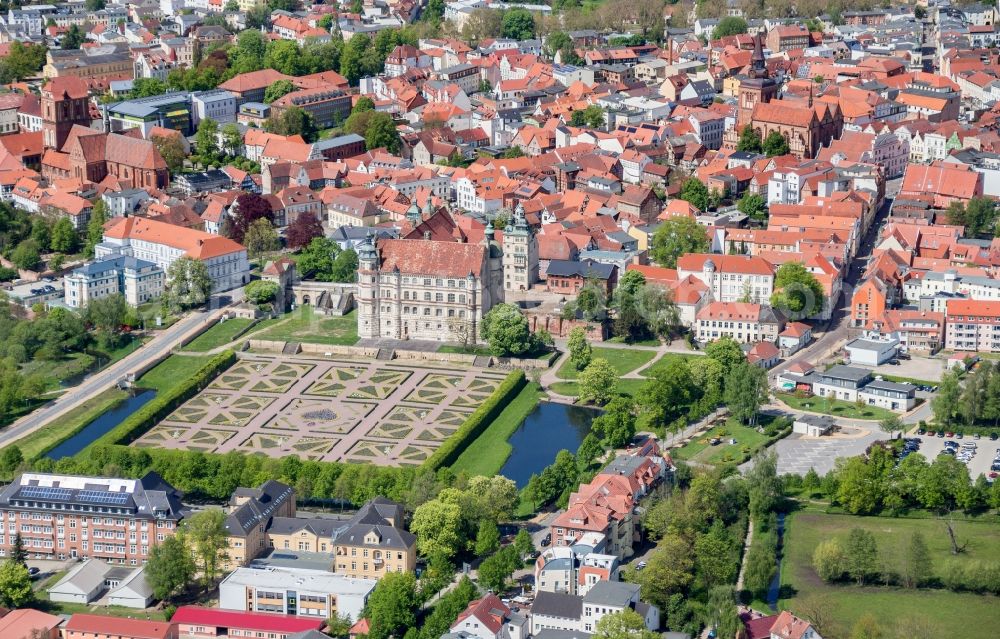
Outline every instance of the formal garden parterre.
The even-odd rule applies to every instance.
[[[132,442],[132,446],[218,453],[236,452],[281,457],[292,454],[304,460],[353,462],[385,466],[420,465],[465,423],[472,413],[496,391],[507,375],[502,372],[452,366],[446,370],[422,363],[406,363],[348,359],[312,359],[250,353],[216,376],[206,388],[180,405]]]

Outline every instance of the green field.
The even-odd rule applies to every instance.
[[[813,512],[796,512],[787,519],[781,580],[783,593],[791,596],[779,600],[779,607],[804,614],[810,600],[821,599],[827,608],[826,616],[835,620],[839,631],[835,636],[848,636],[856,620],[866,613],[873,614],[889,632],[901,620],[926,619],[939,631],[925,636],[985,639],[996,637],[996,627],[1000,622],[1000,597],[952,592],[941,589],[906,589],[898,587],[828,584],[819,579],[812,567],[812,554],[818,542],[831,538],[845,540],[852,527],[863,527],[875,535],[881,556],[885,557],[890,566],[900,566],[899,558],[914,531],[922,531],[936,571],[943,560],[953,558],[944,524],[939,520],[861,517]],[[958,561],[997,561],[1000,557],[1000,524],[986,521],[955,521],[953,525],[958,539],[968,545],[965,553],[958,556]]]
[[[543,395],[542,390],[535,383],[527,383],[497,417],[462,453],[451,467],[455,472],[465,471],[471,476],[481,475],[492,476],[498,473],[512,452],[512,448],[507,440],[535,408]]]
[[[284,317],[269,328],[254,336],[259,339],[292,342],[301,342],[334,345],[353,345],[358,341],[357,326],[357,310],[340,317],[328,317],[315,313],[310,305],[304,305]]]
[[[225,345],[231,342],[252,324],[253,320],[242,318],[233,318],[215,324],[186,345],[182,350],[190,352],[205,352]]]
[[[593,359],[605,359],[621,375],[631,372],[649,363],[656,355],[656,351],[620,348],[609,348],[593,347],[592,352]],[[559,378],[567,380],[575,380],[579,374],[568,358],[556,373]]]
[[[176,354],[169,357],[138,379],[136,383],[137,387],[162,391],[173,387],[201,368],[213,358],[209,355],[190,355]]]
[[[800,398],[791,393],[775,393],[774,396],[791,408],[806,411],[831,415],[845,418],[878,421],[898,414],[880,407],[867,405],[859,406],[852,402],[815,396],[804,398]]]
[[[751,455],[765,444],[767,436],[730,418],[724,425],[713,428],[709,431],[693,439],[683,447],[670,450],[671,458],[706,464],[740,463],[746,455]],[[719,437],[723,442],[712,447],[709,441],[714,437]],[[728,442],[732,437],[738,442],[734,445]]]
[[[487,347],[465,346],[449,344],[444,344],[437,348],[438,353],[467,354],[481,356],[487,356],[492,355]]]

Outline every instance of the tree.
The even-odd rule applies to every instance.
[[[842,544],[836,539],[827,539],[820,542],[816,547],[813,553],[812,562],[818,576],[825,581],[835,581],[841,578],[847,569],[847,556]]]
[[[355,249],[346,249],[339,253],[333,263],[330,281],[347,283],[356,281],[358,265],[358,257]]]
[[[511,356],[520,356],[530,351],[534,344],[527,320],[519,308],[515,305],[507,303],[501,303],[494,306],[483,318],[480,325],[481,336],[489,345],[490,350],[493,355],[498,357]]]
[[[932,401],[932,409],[936,423],[943,427],[952,426],[960,410],[960,404],[961,390],[958,373],[954,370],[950,370],[943,375],[936,395]]]
[[[197,154],[203,163],[209,163],[218,161],[220,154],[216,136],[218,132],[218,125],[216,121],[210,118],[205,118],[199,123],[195,137],[194,147]]]
[[[579,375],[578,379],[579,393],[579,399],[583,402],[590,402],[601,405],[608,403],[615,395],[619,375],[606,359],[596,357]]]
[[[157,96],[167,92],[168,86],[161,80],[156,78],[138,78],[133,81],[133,87],[130,93],[130,98],[134,99],[148,97]]]
[[[19,564],[26,566],[27,556],[27,552],[24,546],[23,539],[20,532],[16,533],[11,551],[10,559]]]
[[[917,587],[927,582],[932,576],[932,564],[928,548],[921,532],[916,530],[912,535],[906,551],[904,567],[902,574],[904,585],[911,588]]]
[[[181,257],[172,263],[168,270],[167,277],[168,281],[164,295],[164,301],[170,308],[175,310],[186,309],[203,304],[207,301],[213,285],[206,266],[202,261],[187,257]]]
[[[777,474],[777,453],[772,449],[765,449],[754,455],[751,466],[746,472],[745,477],[748,490],[750,515],[754,521],[763,522],[776,510],[783,495],[782,483]]]
[[[187,153],[180,137],[176,135],[155,135],[150,138],[154,146],[163,158],[171,174],[176,174],[182,170],[184,160],[187,156]]]
[[[343,638],[348,636],[350,630],[353,625],[350,615],[346,614],[333,613],[335,614],[328,619],[325,632],[332,637],[339,638]]]
[[[505,546],[481,562],[478,571],[478,578],[479,582],[495,592],[499,592],[503,590],[507,580],[517,569],[524,565],[513,546]]]
[[[587,331],[582,327],[578,326],[570,330],[567,345],[570,355],[570,361],[576,370],[582,370],[588,366],[592,359],[592,348],[587,339]]]
[[[113,347],[118,345],[122,333],[122,329],[129,311],[128,303],[123,295],[117,293],[115,294],[90,300],[87,305],[85,315],[87,321],[96,329],[101,343],[106,346]]]
[[[748,217],[758,219],[766,217],[766,201],[763,196],[748,192],[737,202],[737,207],[739,211]]]
[[[282,97],[296,90],[294,84],[289,80],[278,80],[278,81],[268,86],[264,95],[264,103],[269,104]],[[281,41],[285,43],[289,41]]]
[[[51,245],[52,229],[48,220],[43,217],[38,217],[33,220],[31,230],[31,240],[34,241],[40,251],[48,251]]]
[[[85,35],[79,25],[73,23],[61,40],[61,47],[65,50],[71,50],[80,49],[82,44],[85,40]]]
[[[40,256],[38,244],[33,240],[25,240],[18,244],[10,256],[10,261],[18,268],[22,270],[32,270],[40,263]]]
[[[695,556],[699,574],[708,588],[735,580],[739,565],[739,552],[731,537],[720,520],[717,520],[706,534],[698,536],[694,545]]]
[[[24,457],[20,447],[15,444],[4,447],[0,453],[0,475],[4,478],[10,478],[24,461]],[[17,536],[15,536],[15,551],[17,547]],[[20,548],[23,552],[23,543]]]
[[[637,575],[641,588],[641,599],[666,610],[672,595],[685,592],[693,580],[694,559],[690,543],[681,536],[674,534],[667,534],[661,540],[647,561],[647,566]]]
[[[754,426],[760,408],[767,400],[768,394],[767,373],[763,368],[745,362],[731,370],[726,379],[724,397],[732,416],[744,423]]]
[[[364,134],[367,150],[372,150],[384,147],[389,153],[398,153],[401,143],[399,133],[389,114],[382,112],[374,112],[370,118]]]
[[[316,216],[316,215],[310,212],[303,212],[297,216],[295,220],[290,224],[286,230],[286,241],[289,247],[296,250],[301,249],[309,244],[314,238],[321,237],[324,231],[322,224]]]
[[[295,106],[283,109],[281,113],[276,115],[272,114],[265,123],[265,129],[269,132],[286,136],[300,135],[306,142],[314,142],[317,136],[317,130],[313,116],[299,107]]]
[[[965,227],[965,236],[969,238],[988,237],[995,235],[998,212],[995,201],[988,197],[979,196],[971,198],[968,202],[955,201],[949,206],[946,213],[948,223]]]
[[[186,586],[193,580],[196,569],[194,558],[185,541],[183,534],[167,536],[163,541],[153,546],[144,571],[147,580],[156,599],[168,600],[183,591]]]
[[[661,635],[648,629],[643,618],[631,608],[627,608],[622,611],[603,615],[596,624],[594,639],[656,639]]]
[[[651,257],[660,265],[669,268],[675,268],[679,257],[688,253],[701,253],[709,251],[710,245],[705,228],[698,224],[694,219],[681,216],[674,216],[663,222],[654,235],[652,242]]]
[[[235,46],[230,49],[229,54],[230,70],[236,74],[240,74],[259,70],[264,68],[264,58],[266,51],[266,41],[261,32],[253,27],[249,27],[238,34]]]
[[[372,592],[365,607],[363,616],[370,621],[370,630],[367,636],[371,639],[386,639],[391,636],[402,636],[402,631],[415,625],[417,609],[420,603],[415,576],[410,572],[389,572],[381,577]]]
[[[237,124],[232,122],[224,125],[221,130],[223,143],[223,151],[228,154],[233,155],[237,155],[241,154],[243,147],[243,136]]]
[[[415,510],[410,525],[410,529],[417,537],[417,548],[425,556],[432,556],[439,554],[448,558],[452,557],[459,551],[463,541],[462,528],[462,511],[460,505],[453,503],[448,503],[436,499],[424,503]]]
[[[605,113],[604,109],[597,105],[588,105],[585,109],[573,111],[570,123],[572,126],[583,127],[585,126],[593,129],[604,128],[606,124]]]
[[[478,519],[487,519],[497,522],[511,519],[514,515],[519,499],[518,489],[514,481],[500,475],[489,476],[477,476],[470,479],[465,492],[469,502],[463,508],[467,517]]]
[[[608,402],[604,413],[593,420],[592,431],[604,441],[606,445],[612,448],[621,448],[630,443],[636,432],[636,423],[635,406],[633,400],[627,397],[615,397]]]
[[[86,232],[86,241],[84,251],[86,257],[92,258],[94,254],[94,247],[98,244],[103,241],[103,225],[107,222],[106,213],[106,206],[103,198],[99,198],[94,202]]]
[[[78,247],[79,237],[72,223],[68,217],[62,216],[55,224],[52,230],[51,249],[63,253],[74,253]]]
[[[278,283],[268,280],[256,280],[246,285],[245,290],[245,296],[247,300],[259,306],[270,303],[274,301],[278,292]]]
[[[263,219],[273,223],[273,211],[270,202],[262,196],[252,193],[243,193],[235,199],[235,210],[230,214],[228,227],[230,239],[242,243],[247,232],[253,223],[258,220]]]
[[[34,595],[28,570],[26,566],[12,559],[0,562],[0,604],[11,609],[21,608],[33,601]]]
[[[727,16],[720,20],[713,31],[712,39],[718,39],[729,36],[747,33],[748,27],[747,21],[742,18],[738,17]]]
[[[500,545],[500,533],[498,528],[496,522],[488,519],[483,519],[479,524],[475,544],[475,553],[482,558],[497,551]]]
[[[222,564],[227,559],[228,535],[225,525],[226,514],[220,509],[206,509],[196,513],[183,521],[184,538],[189,542],[192,552],[200,564],[200,568],[205,587],[209,588],[217,578]]]
[[[278,71],[287,75],[295,76],[301,73],[301,52],[298,45],[294,40],[270,40],[265,47],[264,66]]]
[[[866,578],[873,573],[873,567],[878,566],[878,548],[874,536],[870,531],[856,527],[850,531],[845,549],[846,571],[859,585],[864,585]]]
[[[525,40],[533,38],[535,33],[535,25],[534,16],[525,9],[518,8],[508,10],[504,12],[501,24],[501,33],[502,37],[518,40]]]
[[[775,275],[774,290],[770,302],[772,307],[780,309],[786,317],[796,319],[809,317],[821,311],[824,303],[824,294],[823,287],[814,275],[808,271],[801,262],[786,262],[779,267]]]
[[[47,48],[42,44],[37,45],[25,44],[16,40],[10,43],[10,47],[6,56],[0,58],[0,83],[5,84],[22,80],[39,72],[45,63]]]
[[[904,425],[901,419],[896,415],[890,415],[880,421],[878,425],[880,430],[888,434],[890,438],[893,438],[894,434],[897,430],[904,430]]]
[[[529,532],[524,528],[520,528],[514,540],[514,545],[518,552],[519,556],[525,557],[533,553],[535,549],[533,540]]]
[[[273,224],[267,218],[259,218],[254,221],[247,230],[243,238],[243,242],[251,259],[258,259],[267,253],[280,250],[280,241],[277,232],[274,228]]]
[[[769,157],[785,155],[789,153],[789,147],[787,139],[778,131],[771,131],[766,137],[763,142],[762,148],[764,153]]]
[[[705,211],[709,208],[710,200],[710,195],[705,184],[695,177],[690,177],[682,184],[679,195],[679,199],[686,201],[701,211]]]

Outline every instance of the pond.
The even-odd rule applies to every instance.
[[[558,452],[564,449],[575,454],[585,436],[590,432],[592,420],[602,413],[597,409],[552,402],[541,402],[510,437],[507,442],[512,446],[512,452],[499,474],[516,481],[518,488],[524,488],[533,473],[538,473],[553,462]]]
[[[117,407],[103,414],[72,436],[62,442],[46,453],[46,457],[56,460],[75,455],[120,424],[124,420],[145,404],[155,397],[156,392],[152,390],[144,390],[132,395]]]

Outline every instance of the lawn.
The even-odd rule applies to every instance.
[[[898,414],[880,407],[863,405],[859,406],[855,403],[815,396],[800,398],[791,393],[775,393],[775,397],[794,409],[826,414],[845,418],[878,421]]]
[[[812,567],[812,553],[819,542],[832,537],[845,540],[852,527],[864,527],[875,535],[881,555],[893,566],[900,566],[899,559],[913,532],[920,530],[923,534],[936,570],[942,560],[953,558],[944,524],[939,521],[842,515],[810,512],[796,512],[786,522],[782,576],[782,590],[792,596],[779,600],[779,607],[795,611],[807,595],[819,595],[825,602],[828,617],[838,620],[842,627],[836,636],[847,636],[857,619],[867,613],[873,614],[888,631],[901,619],[926,618],[940,631],[926,636],[958,637],[980,639],[995,637],[996,627],[1000,620],[1000,599],[994,596],[952,592],[941,589],[912,590],[895,587],[876,586],[832,585],[821,582]],[[958,557],[963,562],[994,562],[1000,559],[1000,524],[984,521],[955,521],[953,525],[959,539],[968,543],[967,551]]]
[[[124,617],[136,619],[146,619],[160,621],[166,621],[165,611],[151,608],[144,610],[118,606],[109,606],[90,604],[65,603],[48,601],[43,599],[39,604],[39,608],[51,614],[58,615],[71,615],[76,613],[95,614],[117,617]]]
[[[181,350],[191,352],[203,352],[211,350],[229,343],[235,339],[252,324],[254,320],[243,318],[233,318],[224,321],[220,321],[186,345]]]
[[[592,352],[593,359],[601,358],[607,360],[620,376],[640,368],[649,363],[656,355],[656,351],[620,348],[609,348],[593,347]],[[557,376],[562,379],[569,380],[577,379],[579,373],[568,359],[557,371]]]
[[[767,436],[750,427],[741,424],[734,419],[728,419],[724,425],[713,428],[707,432],[693,439],[687,444],[682,447],[670,450],[670,454],[672,458],[706,464],[740,463],[745,456],[754,454],[766,441]],[[723,442],[712,447],[709,441],[714,437],[719,437]],[[731,438],[736,438],[736,444],[728,443]]]
[[[84,373],[95,363],[96,359],[94,355],[84,352],[69,353],[65,358],[54,360],[32,359],[21,366],[21,373],[27,376],[38,375],[46,380],[46,386],[51,389],[58,388],[61,381],[75,377]]]
[[[304,305],[284,317],[285,321],[276,324],[255,336],[260,339],[293,342],[301,342],[334,345],[353,345],[358,341],[357,326],[357,310],[340,317],[327,317],[314,313],[312,306]]]
[[[137,387],[163,391],[173,387],[179,382],[183,380],[202,367],[212,359],[212,355],[190,355],[176,354],[169,357],[138,379],[136,383]]]
[[[633,397],[637,397],[647,380],[644,378],[627,378],[618,380],[616,390],[621,393]],[[564,381],[562,382],[556,382],[550,385],[550,389],[554,392],[565,396],[574,397],[579,394],[579,387],[577,382],[573,381]]]
[[[492,354],[489,349],[485,347],[465,346],[449,344],[444,344],[437,348],[437,352],[441,353],[470,354],[480,356],[488,356]]]
[[[528,383],[514,398],[480,436],[475,439],[463,452],[451,467],[454,472],[466,471],[470,476],[482,475],[489,476],[497,475],[512,452],[512,448],[507,441],[533,410],[544,395],[538,384]]]
[[[64,416],[40,428],[16,441],[16,445],[20,448],[25,459],[31,459],[40,455],[95,419],[104,413],[114,408],[128,397],[128,393],[113,387],[91,398],[67,412]]]

